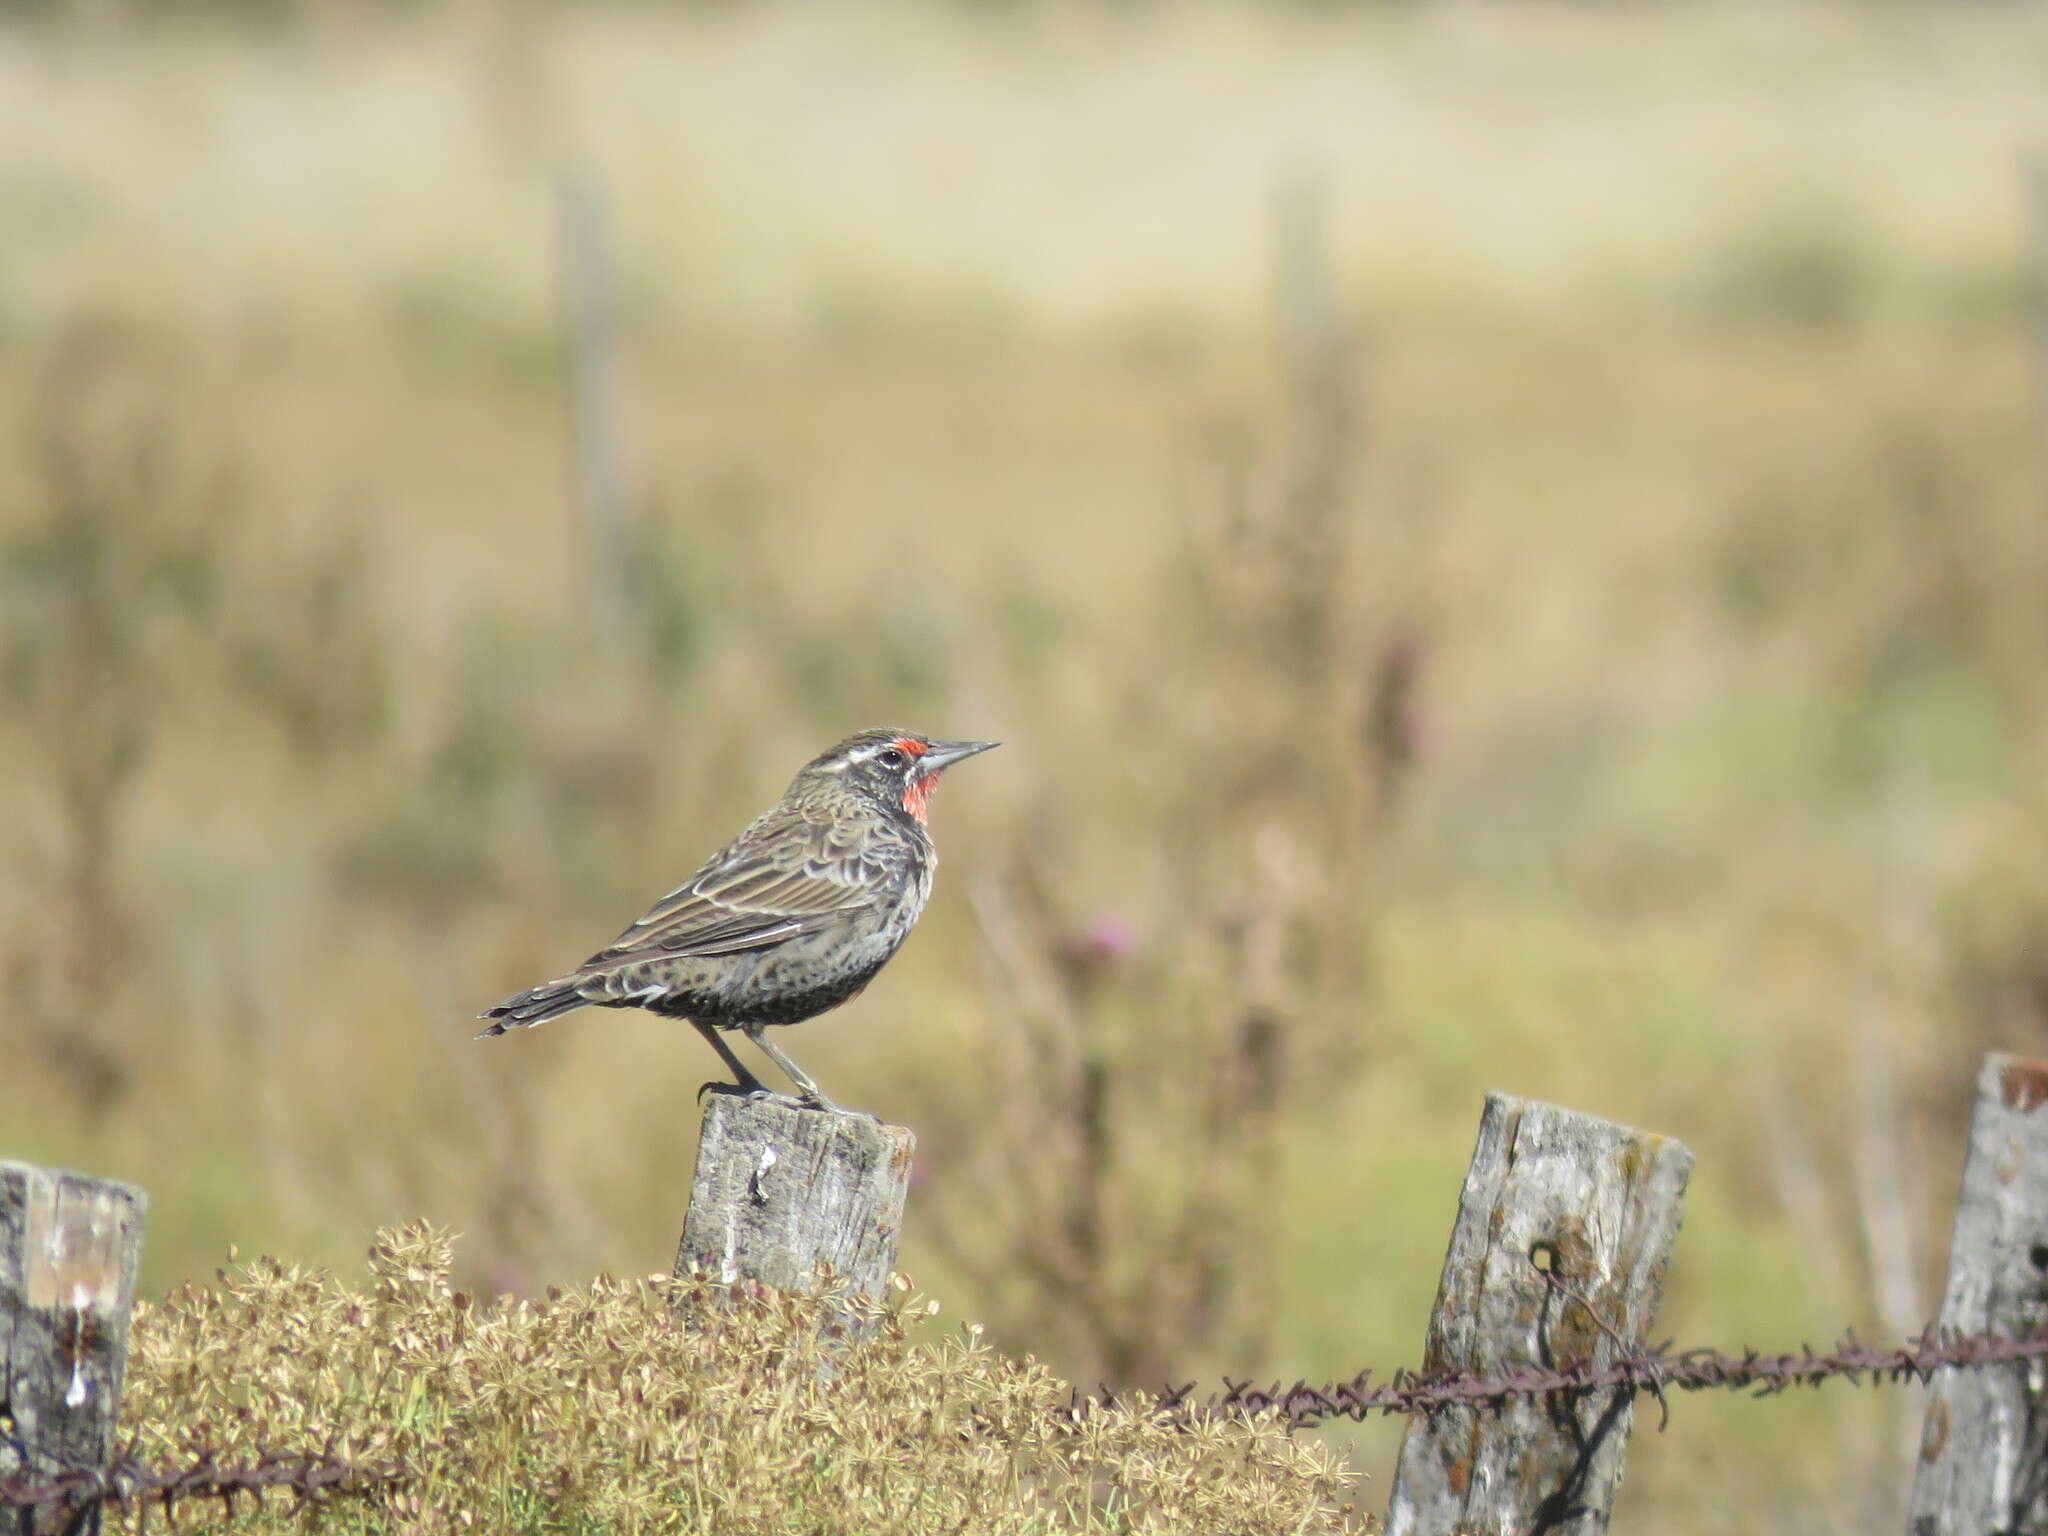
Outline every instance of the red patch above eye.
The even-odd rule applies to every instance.
[[[926,754],[928,748],[925,743],[913,738],[900,738],[891,743],[894,748],[914,757],[920,757]]]

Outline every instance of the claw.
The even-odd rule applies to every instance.
[[[697,1096],[699,1103],[706,1094],[741,1097],[753,1100],[768,1099],[787,1104],[793,1107],[812,1107],[804,1104],[794,1096],[778,1092],[759,1080],[755,1079],[744,1083],[733,1083],[718,1081],[707,1082],[700,1086]]]
[[[883,1123],[880,1116],[871,1112],[852,1109],[828,1098],[821,1093],[815,1092],[800,1095],[799,1101],[804,1107],[825,1112],[870,1120],[878,1124]]]

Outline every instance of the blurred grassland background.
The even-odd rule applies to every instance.
[[[933,812],[946,863],[922,929],[876,988],[788,1042],[836,1096],[916,1127],[923,1144],[905,1262],[921,1286],[1082,1382],[1339,1374],[1415,1361],[1483,1090],[1502,1086],[1681,1136],[1701,1157],[1658,1331],[1723,1346],[1916,1328],[1935,1310],[1970,1074],[1982,1049],[2048,1047],[2048,514],[2035,154],[2048,146],[2048,17],[2019,6],[732,5],[575,8],[509,1],[127,6],[14,6],[0,40],[0,1151],[137,1180],[153,1195],[145,1289],[211,1271],[229,1245],[349,1268],[377,1225],[422,1216],[460,1228],[472,1283],[515,1290],[667,1267],[688,1186],[703,1043],[651,1016],[593,1013],[491,1045],[470,1042],[474,1010],[596,948],[847,730],[880,722],[1008,742],[950,779]],[[1893,1515],[1918,1407],[1908,1392],[1688,1403],[1634,1448],[1622,1524],[1661,1531],[1859,1530]],[[614,581],[579,501],[557,229],[564,178],[593,191],[613,257],[630,514]],[[1382,1473],[1399,1426],[1334,1433]]]

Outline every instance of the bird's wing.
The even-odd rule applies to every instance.
[[[728,954],[770,946],[829,925],[839,916],[868,904],[901,875],[912,851],[896,831],[807,818],[795,813],[770,813],[658,903],[582,967],[586,972],[665,957]]]

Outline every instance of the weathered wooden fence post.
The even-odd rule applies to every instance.
[[[2048,1061],[1993,1053],[1980,1068],[1939,1327],[1966,1334],[2027,1335],[2048,1327]],[[2033,1360],[2005,1366],[1939,1370],[1931,1381],[1912,1501],[1910,1529],[1914,1536],[2036,1536],[2048,1531],[2048,1365]]]
[[[1425,1346],[1424,1368],[1497,1376],[1531,1368],[1602,1365],[1647,1342],[1693,1162],[1690,1150],[1673,1140],[1544,1104],[1490,1093],[1463,1190]],[[1604,1531],[1620,1476],[1632,1414],[1631,1393],[1622,1389],[1568,1399],[1515,1398],[1497,1409],[1456,1407],[1411,1420],[1400,1451],[1386,1524],[1388,1536],[1509,1536]]]
[[[102,1469],[112,1456],[146,1197],[133,1187],[18,1162],[0,1161],[0,1418],[12,1424],[0,1442],[0,1478],[21,1473],[34,1480],[72,1469]],[[97,1529],[96,1512],[74,1524],[73,1512],[47,1506],[22,1518],[23,1536]]]
[[[911,1131],[861,1115],[799,1107],[789,1100],[715,1092],[707,1096],[692,1192],[675,1267],[678,1277],[697,1267],[723,1284],[746,1278],[784,1289],[805,1289],[816,1283],[821,1263],[854,1292],[880,1297],[896,1259],[915,1143]]]

